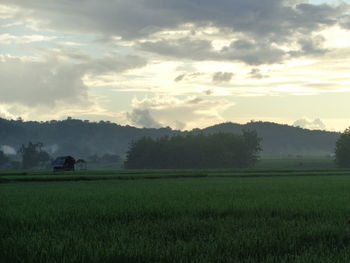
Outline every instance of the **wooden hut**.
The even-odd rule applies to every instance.
[[[75,164],[76,169],[79,170],[87,170],[87,163],[86,161],[82,159],[78,159]]]
[[[53,171],[74,171],[75,169],[75,159],[71,156],[60,156],[62,157],[58,157],[52,162]]]

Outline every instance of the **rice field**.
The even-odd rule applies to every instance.
[[[0,262],[143,262],[350,262],[350,170],[246,170],[124,171],[113,172],[107,171],[54,174],[43,172],[9,172],[0,174]]]

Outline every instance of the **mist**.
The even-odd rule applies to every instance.
[[[12,147],[8,145],[2,145],[1,147],[0,145],[0,150],[6,154],[7,155],[16,155],[17,153],[15,149],[15,148]]]

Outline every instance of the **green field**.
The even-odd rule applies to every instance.
[[[225,170],[113,171],[106,171],[57,174],[45,172],[4,172],[0,174],[0,262],[177,262],[350,262],[350,171],[337,169],[319,170],[261,170]]]

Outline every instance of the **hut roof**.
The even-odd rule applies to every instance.
[[[52,162],[52,166],[55,167],[62,167],[70,163],[74,164],[75,163],[75,159],[71,156],[60,156],[62,157],[58,157]]]

